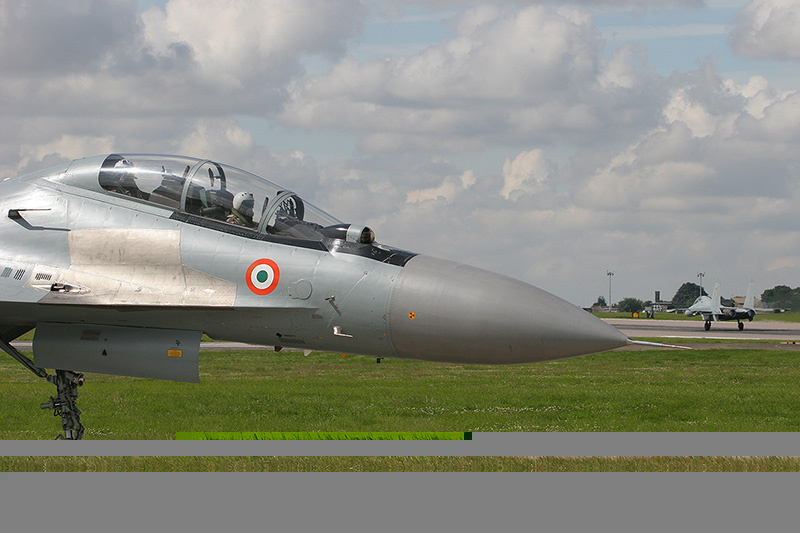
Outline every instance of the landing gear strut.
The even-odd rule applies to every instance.
[[[0,337],[0,348],[39,377],[46,378],[48,382],[55,384],[57,389],[57,396],[51,396],[49,402],[41,404],[41,408],[54,410],[54,416],[61,416],[64,434],[56,436],[56,440],[80,440],[84,432],[84,427],[80,421],[80,411],[76,405],[78,394],[77,388],[84,384],[85,378],[83,374],[64,370],[56,370],[56,375],[50,375],[43,369],[34,365],[28,358],[11,345],[10,341],[18,337],[31,329],[30,327],[20,327],[7,332]]]
[[[51,396],[50,401],[41,404],[41,409],[54,409],[54,416],[61,416],[64,434],[56,436],[56,440],[81,440],[85,429],[80,420],[80,411],[77,407],[76,402],[78,395],[78,387],[83,385],[85,378],[83,374],[70,371],[56,370],[56,375],[47,375],[46,379],[57,386],[57,396]]]

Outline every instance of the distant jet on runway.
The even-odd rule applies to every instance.
[[[756,309],[754,306],[754,280],[751,279],[746,295],[743,307],[725,307],[721,306],[721,300],[719,291],[721,282],[717,281],[712,296],[705,295],[698,297],[692,305],[683,313],[689,317],[701,315],[705,321],[704,328],[707,332],[711,327],[711,322],[736,320],[738,323],[738,329],[743,331],[744,325],[743,320],[752,321],[757,312],[765,313],[774,312],[782,312],[782,309],[768,309],[762,308]]]

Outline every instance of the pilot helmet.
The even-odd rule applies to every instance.
[[[117,182],[121,187],[125,187],[131,189],[137,188],[133,171],[134,167],[133,163],[123,157],[114,164],[115,173],[117,174]],[[127,194],[131,194],[131,191],[123,191]]]
[[[252,218],[254,214],[254,197],[252,193],[248,192],[239,192],[234,196],[233,203],[233,209],[245,217]]]

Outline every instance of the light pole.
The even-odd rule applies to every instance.
[[[607,271],[607,275],[609,280],[609,302],[608,300],[609,309],[611,309],[613,305],[612,302],[612,277],[614,276],[614,272],[612,271]]]
[[[703,279],[705,275],[705,272],[699,272],[697,275],[697,276],[700,280],[700,292],[699,296],[702,296],[703,294]]]

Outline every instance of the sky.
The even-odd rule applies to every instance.
[[[177,154],[213,159],[251,171],[286,186],[343,221],[371,226],[381,243],[477,266],[527,281],[578,305],[589,306],[599,297],[623,298],[653,299],[655,290],[668,300],[684,282],[721,283],[723,297],[743,295],[752,277],[758,294],[777,285],[800,285],[800,0],[577,0],[573,2],[422,0],[105,0],[0,0],[0,179],[76,158],[112,152]]]

